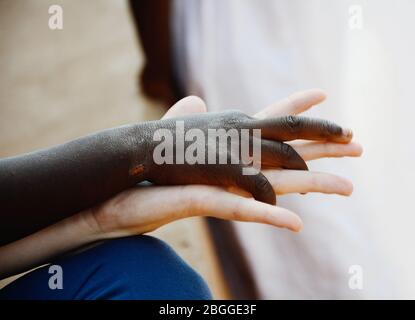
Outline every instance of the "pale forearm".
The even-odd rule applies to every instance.
[[[104,238],[103,234],[100,233],[93,219],[89,219],[90,215],[85,211],[61,221],[24,238],[0,247],[0,279],[29,270],[33,268],[49,262],[55,257],[71,251]]]

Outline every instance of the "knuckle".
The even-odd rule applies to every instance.
[[[231,213],[231,220],[242,221],[246,220],[246,219],[243,208],[242,202],[239,199],[235,204],[233,209]]]
[[[240,110],[233,109],[231,110],[225,111],[226,116],[231,119],[243,119],[248,118],[248,116]]]
[[[281,146],[281,151],[284,156],[288,158],[292,157],[293,155],[293,148],[289,145],[285,143],[282,143]]]
[[[270,183],[269,182],[265,176],[258,174],[255,178],[255,190],[258,191],[268,191],[270,187]]]
[[[321,175],[317,173],[318,174],[313,174],[310,179],[310,184],[312,188],[312,189],[316,190],[320,190],[321,189],[322,179]]]
[[[292,132],[297,132],[301,127],[301,121],[298,116],[288,115],[290,116],[286,116],[284,120],[286,127]]]
[[[239,126],[243,123],[249,120],[249,116],[248,116],[244,113],[238,110],[228,110],[230,111],[225,111],[223,114],[223,120],[225,125],[230,128]]]

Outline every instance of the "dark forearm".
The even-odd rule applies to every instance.
[[[143,135],[139,135],[139,125],[132,125],[108,130],[81,138],[55,147],[20,156],[0,160],[0,207],[1,217],[0,232],[1,236],[0,243],[3,244],[18,239],[75,213],[90,207],[135,184],[143,178],[145,169],[140,165],[146,158],[146,149],[141,147]]]

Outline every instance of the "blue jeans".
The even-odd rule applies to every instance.
[[[92,248],[76,254],[63,257],[56,260],[51,264],[60,266],[62,271],[62,289],[50,289],[49,280],[54,274],[49,273],[49,265],[35,270],[14,281],[0,291],[0,299],[33,299],[37,300],[100,299],[122,300],[143,299],[211,299],[211,294],[204,280],[164,242],[149,236],[138,236],[134,237],[111,240]]]

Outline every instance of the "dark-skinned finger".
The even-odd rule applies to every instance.
[[[322,141],[327,141],[341,143],[347,143],[351,140],[353,135],[351,130],[343,128],[336,124],[326,120],[291,115],[277,118],[270,118],[258,120],[254,120],[251,124],[252,127],[261,129],[261,135],[263,138],[281,141],[289,141],[299,139]]]
[[[272,186],[266,177],[260,172],[256,174],[250,175],[242,174],[242,170],[243,166],[241,165],[236,175],[232,175],[234,180],[235,186],[247,191],[253,196],[253,198],[259,201],[273,205],[277,204],[276,203],[276,198],[275,193]],[[233,174],[229,171],[228,173]],[[236,166],[232,168],[237,168]]]
[[[279,168],[297,170],[308,170],[307,165],[300,155],[296,152],[294,148],[288,144],[282,142],[264,139],[261,139],[261,167],[264,169]]]

